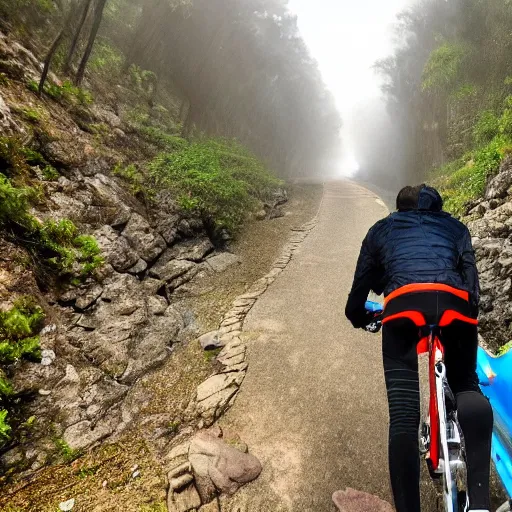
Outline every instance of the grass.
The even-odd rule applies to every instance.
[[[464,214],[466,205],[471,201],[480,197],[484,194],[487,181],[497,173],[500,165],[505,156],[512,151],[512,140],[503,135],[497,135],[488,143],[480,148],[470,152],[461,159],[450,163],[443,167],[431,173],[429,180],[433,186],[437,187],[443,196],[446,210],[458,217]]]
[[[167,506],[165,502],[161,501],[160,502],[152,503],[154,504],[143,505],[139,508],[139,512],[167,512]]]

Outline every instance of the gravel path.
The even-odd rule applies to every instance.
[[[387,469],[387,413],[379,337],[353,330],[345,318],[343,312],[361,242],[368,228],[388,211],[372,192],[350,182],[335,182],[327,185],[318,224],[298,250],[291,263],[250,312],[244,327],[249,343],[249,369],[237,401],[221,423],[235,428],[264,466],[263,474],[256,482],[242,490],[236,497],[225,501],[222,509],[231,512],[287,511],[318,512],[335,510],[331,500],[332,492],[348,486],[375,494],[384,499],[390,500]]]

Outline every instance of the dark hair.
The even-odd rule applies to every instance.
[[[422,184],[417,186],[407,186],[401,189],[397,197],[396,202],[396,206],[397,210],[401,211],[408,210],[413,210],[418,209],[419,196],[422,189],[427,185]]]

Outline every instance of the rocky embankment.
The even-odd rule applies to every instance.
[[[111,173],[117,162],[126,160],[124,150],[134,153],[141,142],[122,114],[122,108],[96,104],[89,108],[77,107],[71,112],[27,90],[27,82],[38,78],[42,65],[30,51],[0,33],[0,68],[5,84],[0,89],[0,127],[3,135],[14,136],[36,145],[40,154],[60,172],[57,180],[39,182],[44,200],[32,213],[39,219],[71,219],[85,233],[94,235],[106,262],[94,276],[81,283],[64,282],[55,288],[41,290],[35,274],[25,263],[23,250],[6,240],[1,240],[0,275],[0,300],[8,306],[17,295],[35,294],[43,303],[48,321],[40,336],[43,358],[41,363],[20,361],[10,376],[16,395],[23,398],[23,418],[35,418],[22,442],[8,445],[0,459],[2,473],[34,472],[55,459],[56,447],[78,453],[108,438],[116,439],[137,421],[141,410],[149,405],[141,392],[140,380],[168,360],[177,346],[202,335],[192,310],[181,300],[193,294],[193,289],[239,262],[239,258],[226,249],[226,236],[214,236],[202,220],[180,209],[169,192],[160,192],[150,203],[137,199],[123,180]],[[230,342],[218,360],[214,380],[202,386],[183,414],[195,427],[209,424],[229,405],[244,375],[244,348],[236,336],[244,316],[257,295],[239,299],[230,315],[226,315],[219,332],[213,335],[219,348]],[[262,206],[259,217],[268,219],[282,216],[278,206],[287,200],[284,190],[276,190],[274,201]],[[31,129],[22,119],[27,106],[43,111],[44,128]],[[99,123],[108,134],[101,145],[97,136],[84,131],[84,119],[90,124]],[[277,271],[255,290],[261,294]]]
[[[508,156],[503,162],[498,173],[487,185],[484,197],[468,208],[467,216],[464,220],[470,229],[476,254],[481,286],[480,319],[481,333],[490,348],[497,349],[512,340],[512,309],[511,305],[512,289],[512,157]]]

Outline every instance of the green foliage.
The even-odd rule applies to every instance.
[[[448,90],[453,87],[458,78],[469,50],[464,45],[459,43],[450,43],[446,42],[432,52],[424,68],[422,87],[424,91],[430,91],[434,92],[444,90]]]
[[[160,128],[152,126],[140,126],[138,129],[139,133],[149,142],[163,150],[172,151],[184,148],[188,144],[186,140],[178,136],[171,135],[167,133]]]
[[[59,221],[48,220],[43,223],[39,230],[39,237],[42,248],[55,254],[47,260],[60,274],[78,274],[85,277],[89,275],[103,263],[100,249],[96,241],[93,237],[78,234],[78,229],[72,221],[64,219]]]
[[[157,81],[157,77],[155,73],[151,71],[141,69],[139,66],[132,64],[128,70],[131,83],[135,90],[147,94],[153,92],[155,85]]]
[[[38,123],[41,119],[42,115],[40,111],[37,109],[29,107],[27,107],[22,109],[22,116],[28,121],[34,123]]]
[[[464,84],[452,93],[451,97],[456,101],[463,101],[469,98],[473,98],[477,96],[478,90],[476,86],[472,84]]]
[[[486,110],[486,111],[481,112],[473,129],[473,134],[475,141],[478,145],[489,143],[500,131],[500,122],[499,120],[493,111]]]
[[[503,112],[501,117],[499,120],[499,132],[506,136],[512,136],[512,108],[506,108]]]
[[[120,75],[122,65],[124,58],[122,53],[107,40],[99,38],[95,43],[93,49],[88,65],[91,70],[95,73],[110,77]]]
[[[265,199],[271,191],[281,184],[254,156],[236,142],[216,139],[208,139],[192,143],[174,153],[162,153],[150,164],[150,172],[157,186],[169,188],[175,192],[181,207],[201,215],[203,219],[214,224],[219,228],[235,230],[241,225],[247,214],[255,209],[258,205],[257,199]]]
[[[99,464],[94,466],[81,468],[75,473],[78,478],[83,479],[87,478],[90,476],[94,476],[100,468]]]
[[[56,181],[59,179],[60,175],[58,171],[51,165],[46,165],[42,171],[44,180],[47,181]]]
[[[129,185],[130,190],[133,195],[143,194],[150,197],[152,196],[154,192],[149,184],[147,179],[143,172],[139,170],[137,166],[133,164],[124,167],[120,164],[117,164],[113,171],[114,174],[124,179]]]
[[[0,227],[15,226],[15,230],[22,234],[22,240],[27,243],[26,247],[36,256],[41,259],[61,275],[78,275],[82,277],[89,275],[103,263],[99,246],[93,237],[80,235],[77,228],[72,221],[64,219],[59,221],[48,220],[41,224],[29,212],[29,200],[35,196],[34,190],[28,187],[15,187],[9,179],[0,173]]]
[[[29,170],[26,155],[26,151],[23,146],[23,145],[19,139],[14,137],[4,137],[0,137],[0,171],[6,173],[12,177],[28,174]]]
[[[512,341],[511,341],[499,348],[496,355],[499,357],[507,353],[512,350]]]
[[[4,73],[0,73],[0,86],[7,86],[10,84],[10,80],[6,74]]]
[[[42,309],[32,297],[21,297],[15,301],[10,309],[0,311],[0,366],[9,365],[23,359],[38,363],[41,359],[41,351],[38,333],[42,327],[45,316]],[[8,422],[9,407],[14,396],[14,390],[4,372],[0,369],[0,403],[2,407],[0,411],[0,448],[11,439],[12,428]],[[25,426],[30,426],[31,422],[29,417]]]
[[[73,105],[78,104],[85,106],[90,105],[94,100],[92,94],[88,91],[80,87],[75,86],[68,80],[61,83],[55,83],[48,81],[45,82],[43,89],[44,93],[56,101],[57,101]],[[38,94],[39,86],[38,82],[32,80],[27,83],[27,88],[33,92]]]
[[[39,361],[41,357],[41,351],[39,343],[39,337],[35,334],[41,329],[45,316],[43,311],[35,302],[31,297],[23,297],[15,302],[11,309],[0,312],[0,364],[11,364],[21,359],[27,359],[33,361]]]
[[[453,164],[436,173],[436,177],[432,180],[433,184],[438,187],[443,197],[446,210],[459,217],[463,214],[466,203],[477,198],[484,193],[487,180],[497,172],[504,157],[512,148],[512,140],[500,135],[481,148],[470,153],[464,159],[465,163],[457,169]]]
[[[11,439],[11,428],[7,420],[8,411],[4,409],[0,409],[0,446]]]
[[[57,450],[61,459],[66,463],[71,463],[82,455],[82,453],[80,450],[72,449],[69,445],[64,439],[60,438],[54,438],[54,443]]]

